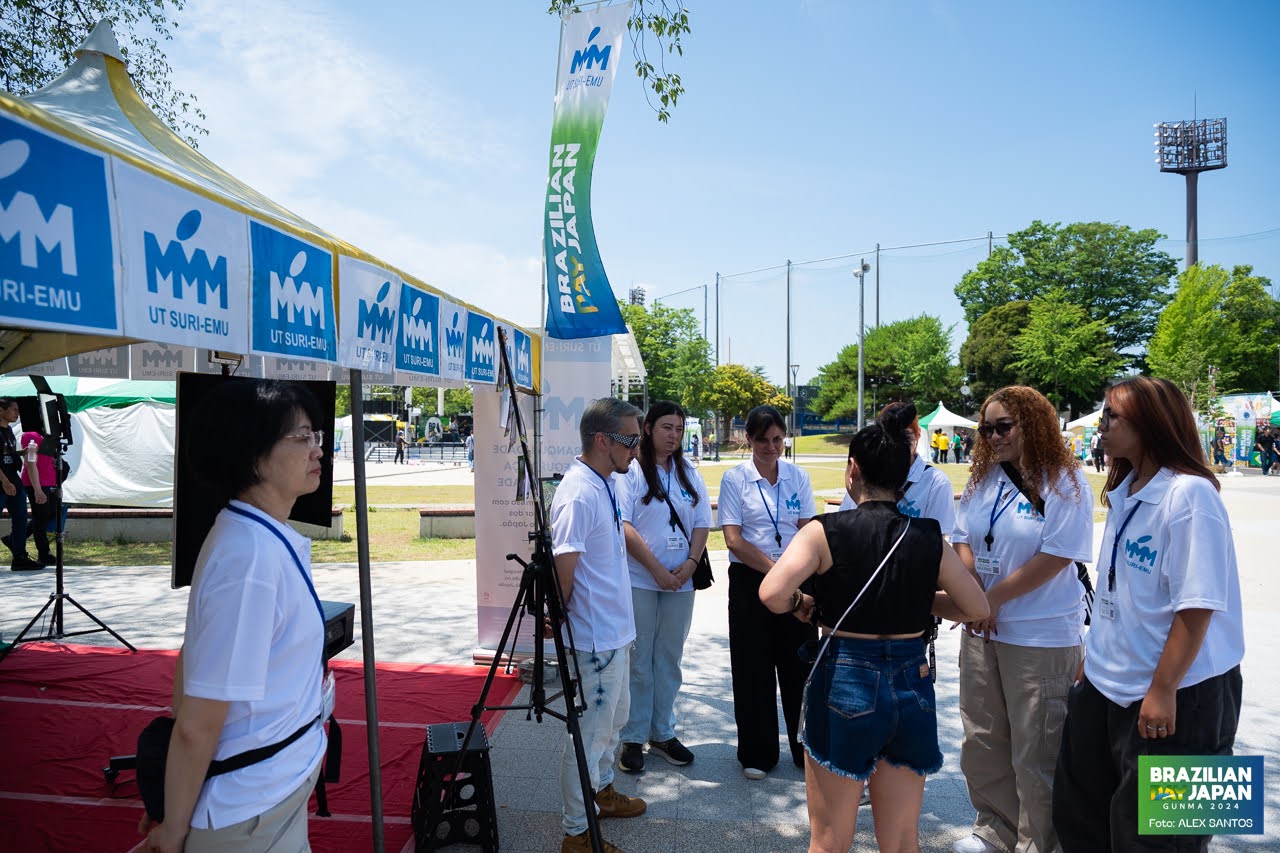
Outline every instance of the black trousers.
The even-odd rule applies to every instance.
[[[1206,851],[1211,835],[1138,835],[1138,756],[1147,755],[1231,755],[1242,702],[1242,677],[1238,666],[1224,674],[1176,691],[1175,734],[1168,738],[1143,740],[1136,734],[1141,700],[1126,707],[1111,702],[1086,680],[1069,691],[1068,710],[1053,786],[1053,820],[1064,853],[1108,853],[1112,851]]]
[[[41,488],[47,500],[42,504],[35,502],[35,486],[27,486],[28,501],[31,508],[31,522],[28,531],[36,546],[38,558],[43,562],[52,559],[49,534],[56,531],[55,523],[58,516],[58,491]]]
[[[810,666],[799,657],[799,648],[816,637],[816,628],[788,614],[777,615],[769,611],[759,600],[759,589],[764,575],[741,563],[731,563],[729,569],[728,617],[734,711],[737,728],[737,757],[742,766],[768,771],[775,767],[780,755],[777,708],[779,690],[793,761],[802,766],[804,753],[798,739],[804,683]]]

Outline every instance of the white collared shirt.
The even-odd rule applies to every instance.
[[[658,561],[669,570],[673,570],[690,557],[690,543],[678,527],[670,524],[670,511],[666,501],[655,495],[647,505],[643,500],[649,489],[639,462],[634,460],[626,477],[627,498],[622,507],[622,520],[632,525]],[[711,524],[710,502],[705,485],[697,470],[685,462],[684,470],[698,498],[696,505],[691,494],[684,489],[672,463],[667,470],[659,469],[657,475],[660,487],[666,490],[685,530],[691,535],[698,528],[709,529]],[[661,589],[647,568],[628,553],[628,565],[632,587],[656,591]],[[678,591],[692,591],[692,577]],[[681,548],[668,547],[678,539]]]
[[[976,557],[989,556],[999,561],[998,575],[980,574],[985,590],[992,589],[1040,552],[1074,561],[1086,561],[1092,558],[1094,496],[1081,468],[1075,464],[1051,487],[1047,481],[1040,486],[1046,515],[1037,512],[1029,499],[1013,486],[1000,468],[992,468],[983,484],[961,497],[952,542],[968,544]],[[1074,566],[1070,564],[1046,583],[1003,604],[997,616],[998,641],[1026,647],[1057,648],[1078,645],[1083,627],[1083,589]],[[984,542],[989,530],[994,540],[990,551]]]
[[[758,471],[750,459],[726,472],[721,482],[718,503],[719,524],[740,526],[743,539],[767,556],[781,553],[795,536],[800,521],[814,518],[817,514],[809,476],[803,469],[785,460],[779,460],[777,484],[771,485]],[[734,560],[741,562],[741,557],[730,552]]]
[[[584,651],[604,651],[618,649],[634,641],[636,635],[620,508],[628,496],[625,477],[610,474],[607,481],[578,457],[569,467],[555,492],[549,512],[554,555],[577,553],[579,557],[566,610],[575,648]]]
[[[1090,682],[1110,700],[1124,706],[1145,697],[1177,611],[1189,609],[1214,610],[1202,645],[1178,688],[1191,686],[1228,671],[1241,662],[1244,652],[1241,591],[1229,517],[1214,484],[1202,477],[1163,469],[1135,495],[1127,494],[1134,472],[1108,495],[1110,507],[1098,555],[1098,597],[1106,593],[1113,545],[1117,545],[1115,588],[1110,594],[1115,603],[1115,619],[1100,618],[1097,609],[1086,641],[1085,671]],[[1120,542],[1116,533],[1132,512]]]
[[[949,478],[939,469],[928,464],[924,458],[916,454],[909,470],[907,480],[909,484],[902,499],[897,502],[897,509],[906,516],[930,518],[938,521],[943,535],[949,537],[953,532],[956,520],[954,491]],[[857,503],[846,492],[838,511],[845,511],[857,508]]]

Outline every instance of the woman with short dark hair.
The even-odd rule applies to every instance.
[[[811,828],[810,851],[846,851],[854,839],[859,799],[864,783],[874,774],[871,801],[878,848],[887,851],[919,851],[918,824],[926,776],[941,767],[934,693],[923,636],[933,631],[933,613],[963,622],[986,618],[986,597],[944,538],[936,519],[905,516],[897,502],[914,455],[914,405],[888,413],[855,435],[850,444],[850,464],[858,492],[858,511],[826,514],[800,532],[760,586],[760,598],[771,611],[816,620],[826,637],[807,684],[802,738],[806,752],[806,789]],[[816,574],[812,598],[797,588]]]
[[[1069,853],[1136,849],[1205,850],[1211,835],[1138,836],[1138,756],[1230,755],[1241,708],[1241,666],[1244,650],[1241,592],[1230,522],[1214,475],[1207,467],[1191,407],[1178,387],[1166,380],[1135,376],[1109,388],[1099,425],[1105,451],[1112,461],[1103,502],[1109,509],[1098,557],[1099,583],[1084,663],[1069,696],[1068,713],[1054,780],[1053,817],[1063,849]]]
[[[286,524],[296,498],[315,491],[322,479],[323,436],[320,409],[314,397],[299,384],[235,378],[207,393],[190,419],[187,463],[223,505],[199,552],[189,597],[184,641],[175,676],[173,704],[175,721],[166,764],[164,822],[154,825],[144,818],[145,851],[199,853],[215,850],[294,852],[308,849],[306,805],[327,747],[322,721],[332,710],[332,681],[323,674],[325,617],[310,577],[310,542]],[[267,759],[206,780],[209,762],[286,744]]]
[[[731,559],[729,570],[729,640],[738,758],[747,779],[760,780],[777,764],[779,753],[777,705],[780,692],[793,764],[802,768],[805,754],[798,738],[805,668],[796,651],[815,636],[814,628],[784,615],[771,614],[758,597],[761,582],[799,530],[817,515],[811,484],[806,471],[781,458],[786,425],[780,413],[771,406],[759,406],[747,414],[746,431],[752,452],[751,459],[727,471],[722,479],[719,497],[719,519]]]

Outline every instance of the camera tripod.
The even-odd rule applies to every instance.
[[[573,744],[592,848],[595,853],[604,853],[595,806],[595,795],[578,718],[586,700],[581,695],[581,679],[576,657],[572,656],[573,642],[572,629],[567,619],[553,557],[547,511],[547,491],[553,491],[556,480],[542,480],[541,488],[531,489],[534,513],[534,530],[528,534],[534,550],[528,561],[513,553],[506,557],[522,566],[521,582],[479,697],[472,709],[471,722],[462,743],[468,746],[483,713],[490,710],[523,710],[540,723],[546,714],[564,722]],[[527,612],[534,626],[533,672],[528,704],[515,705],[488,705],[487,700],[499,667],[512,665],[515,638]],[[521,477],[528,483],[534,483],[532,463],[507,352],[507,331],[499,326],[498,331],[501,365],[521,446]],[[542,638],[544,626],[551,626],[556,668],[562,689],[548,698],[545,683],[545,652]],[[450,786],[458,784],[466,754],[460,753]],[[548,704],[563,697],[564,711],[553,710]]]
[[[64,399],[60,395],[52,393],[44,377],[34,376],[29,377],[39,393],[41,415],[44,419],[45,438],[40,451],[41,455],[51,455],[54,460],[54,481],[46,487],[54,525],[55,589],[47,601],[7,648],[0,650],[0,662],[22,642],[33,642],[106,632],[131,651],[138,650],[65,591],[64,574],[64,519],[62,509],[62,490],[64,443],[70,442],[70,426]],[[95,623],[99,627],[69,632],[65,630],[64,603],[68,603]],[[46,633],[32,636],[27,636],[48,611],[50,615]],[[25,543],[14,542],[15,548],[25,552]]]

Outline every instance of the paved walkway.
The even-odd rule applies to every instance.
[[[618,789],[647,798],[651,810],[641,819],[603,823],[605,836],[628,851],[801,851],[807,847],[808,831],[802,773],[785,762],[762,782],[745,781],[734,757],[734,727],[728,681],[726,552],[713,555],[719,580],[712,589],[698,594],[692,631],[687,645],[685,686],[677,706],[681,737],[698,756],[692,765],[679,769],[653,758],[641,775],[619,774]],[[1233,522],[1241,568],[1248,650],[1244,665],[1245,701],[1236,752],[1267,756],[1268,836],[1220,836],[1212,850],[1276,850],[1280,818],[1280,733],[1273,721],[1280,716],[1280,639],[1272,628],[1280,623],[1280,582],[1276,578],[1280,505],[1280,478],[1238,477],[1225,479],[1223,491]],[[470,661],[476,643],[474,561],[379,563],[372,568],[377,656],[380,661],[464,663]],[[492,756],[499,807],[500,835],[503,851],[555,851],[560,839],[558,768],[564,725],[548,717],[542,725],[509,711],[493,736]],[[187,592],[170,590],[168,567],[68,568],[66,591],[136,645],[172,649],[180,644]],[[947,851],[952,841],[966,835],[973,815],[957,765],[961,732],[957,709],[957,634],[944,631],[938,645],[938,709],[945,765],[927,784],[921,823],[922,846],[925,851]],[[0,575],[0,632],[13,637],[46,601],[55,583],[52,571]],[[316,585],[322,599],[358,601],[357,569],[351,564],[328,564],[315,566]],[[865,809],[854,850],[875,850],[868,813]],[[67,616],[67,631],[89,624],[73,610]],[[115,642],[103,633],[72,640],[107,645]],[[360,660],[360,641],[340,657]]]

